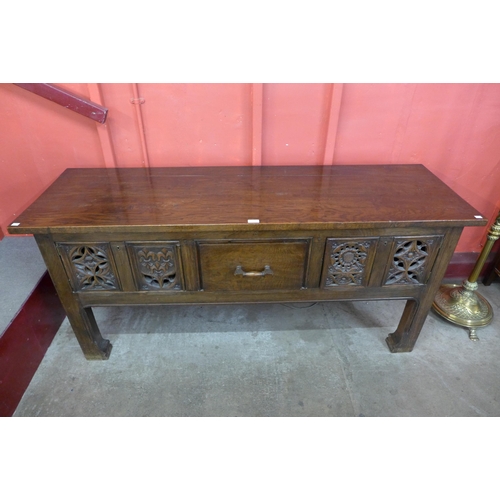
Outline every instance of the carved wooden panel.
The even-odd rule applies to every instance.
[[[120,288],[116,267],[108,243],[57,243],[59,253],[63,261],[69,279],[75,291],[119,290]]]
[[[180,254],[179,250],[180,246],[179,242],[145,242],[143,243],[127,243],[127,247],[134,277],[138,289],[143,290],[176,291],[184,289],[183,284]]]
[[[385,283],[386,285],[407,284],[425,284],[432,268],[436,255],[441,243],[442,237],[438,236],[426,236],[417,238],[395,238],[392,253],[392,257],[387,274]]]
[[[327,240],[323,270],[322,287],[353,286],[366,286],[368,280],[376,249],[377,238],[366,238],[355,240],[356,239],[329,238]]]

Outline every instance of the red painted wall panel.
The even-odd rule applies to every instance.
[[[322,164],[324,152],[327,122],[328,118],[328,84],[269,84],[264,86],[263,101],[263,128],[262,151],[262,163],[269,165],[289,164],[302,165],[315,165]]]
[[[54,103],[13,85],[4,84],[0,86],[0,222],[6,235],[8,223],[23,210],[68,166],[81,167],[102,165],[102,155],[94,123],[90,120]],[[69,90],[77,92],[86,88],[85,84],[64,86]]]
[[[103,103],[108,109],[107,125],[111,133],[114,153],[117,167],[134,167],[141,166],[142,157],[141,154],[141,145],[134,105],[131,101],[133,94],[131,84],[126,83],[124,84],[108,84],[100,86]]]
[[[263,164],[320,164],[332,157],[335,164],[377,163],[423,163],[488,218],[493,220],[500,201],[500,84],[344,84],[334,104],[331,84],[264,84],[262,88],[248,84],[62,84],[64,88],[91,100],[91,95],[109,109],[107,123],[102,125],[10,84],[1,84],[0,89],[0,224],[5,234],[7,225],[66,167],[139,166],[149,163],[153,167],[168,165],[244,165],[259,161],[261,155]],[[487,230],[476,228],[465,230],[457,248],[458,252],[479,252]],[[142,104],[133,103],[134,96],[142,99]],[[413,186],[401,186],[409,191]]]
[[[334,158],[334,164],[348,164],[397,163],[394,153],[399,136],[405,129],[409,106],[414,89],[413,85],[400,84],[398,85],[364,84],[344,85],[339,120]]]
[[[238,84],[139,84],[139,90],[145,101],[143,105],[144,126],[151,166],[192,165],[196,166],[211,165],[248,165],[251,161],[251,108],[250,85]]]

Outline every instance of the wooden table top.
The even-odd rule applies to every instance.
[[[488,221],[476,218],[479,213],[422,165],[350,165],[346,166],[270,166],[248,167],[176,167],[154,168],[83,168],[67,169],[32,205],[13,221],[19,225],[8,227],[11,234],[37,234],[52,231],[67,232],[106,229],[156,228],[201,229],[285,229],[297,227],[308,228],[349,228],[431,226],[481,226]],[[248,219],[258,219],[260,224],[248,223]]]

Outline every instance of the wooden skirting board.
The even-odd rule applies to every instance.
[[[49,275],[46,271],[32,292],[0,338],[0,416],[12,416],[15,410],[60,326],[66,316]]]

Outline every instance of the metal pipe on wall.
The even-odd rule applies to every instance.
[[[140,138],[141,144],[142,153],[143,161],[143,166],[147,168],[150,167],[145,131],[142,114],[141,105],[144,104],[145,100],[144,98],[139,96],[139,91],[137,83],[132,83],[133,98],[130,100],[135,106]]]
[[[334,161],[334,157],[335,147],[339,122],[341,102],[342,98],[343,84],[334,83],[336,84],[330,84],[330,96],[328,121],[326,131],[325,147],[323,161],[323,165],[332,165]]]
[[[97,131],[105,165],[108,168],[113,168],[117,166],[112,139],[109,127],[109,122],[97,125]],[[96,83],[87,83],[90,98],[97,103],[102,106],[104,102],[101,91],[100,84]]]
[[[263,84],[257,84],[253,83],[251,87],[252,111],[252,165],[259,166],[262,164],[262,142],[263,120]]]

